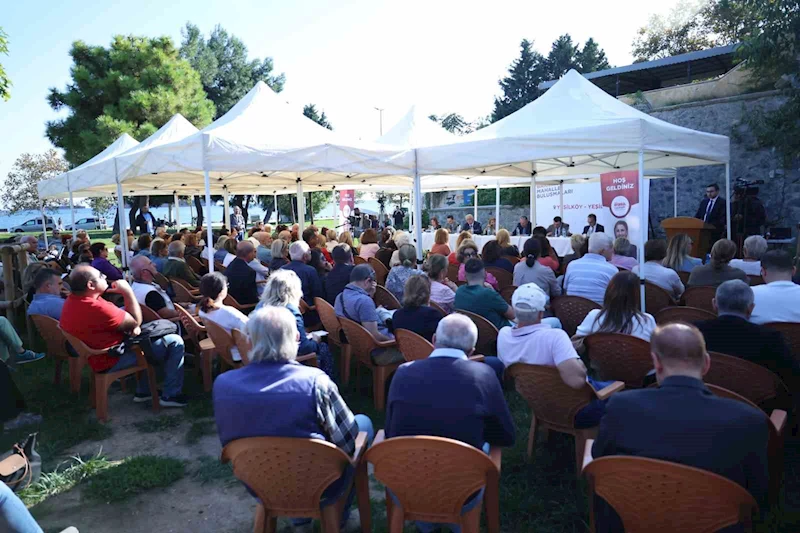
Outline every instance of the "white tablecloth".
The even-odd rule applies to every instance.
[[[551,246],[555,250],[559,257],[563,257],[568,254],[572,253],[569,237],[548,237]],[[423,250],[430,250],[434,243],[434,232],[425,232],[422,234]],[[521,253],[525,242],[528,240],[529,236],[511,236],[511,243],[517,246]],[[473,239],[481,250],[488,241],[496,239],[494,236],[482,236],[473,236]],[[449,237],[449,245],[452,251],[455,251],[456,247],[457,234],[451,234]]]

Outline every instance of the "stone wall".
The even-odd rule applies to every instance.
[[[500,205],[500,227],[511,230],[516,227],[520,216],[529,216],[529,209],[527,206],[519,207],[504,205]],[[453,215],[456,221],[463,224],[466,215],[474,213],[473,207],[446,207],[444,208],[435,208],[427,210],[430,216],[436,216],[439,220],[441,224],[445,223],[446,216]],[[495,218],[495,206],[479,206],[477,219],[484,227],[490,218]]]

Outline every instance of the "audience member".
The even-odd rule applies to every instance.
[[[199,287],[201,298],[198,303],[199,315],[203,321],[212,321],[230,334],[234,328],[244,332],[249,317],[235,307],[224,304],[224,300],[228,294],[228,280],[225,275],[218,272],[213,272],[202,276]],[[237,346],[231,346],[231,355],[236,362],[243,360]]]
[[[446,314],[450,314],[454,309],[455,292],[458,288],[456,284],[451,281],[447,278],[448,266],[447,260],[444,256],[438,255],[429,255],[427,259],[427,274],[431,281],[430,300],[440,306]]]
[[[352,235],[349,231],[344,231],[339,235],[338,240],[340,244],[346,244],[350,247],[352,251],[355,247]]]
[[[470,239],[466,239],[459,247],[457,251],[457,257],[459,265],[458,276],[458,281],[466,281],[466,276],[465,265],[468,260],[479,257],[477,244]],[[488,283],[493,289],[498,290],[498,283],[496,279],[492,274],[487,272],[486,274],[485,283]]]
[[[20,238],[19,242],[23,247],[27,246],[27,256],[29,264],[35,263],[39,261],[38,252],[38,240],[36,236],[30,235],[26,235]]]
[[[322,282],[315,268],[307,264],[311,258],[311,252],[307,244],[301,240],[292,244],[289,251],[290,252],[291,262],[281,268],[295,272],[301,281],[304,301],[310,307],[314,306],[314,298],[318,297],[324,298],[322,286]],[[318,318],[314,312],[312,316],[306,317],[310,324],[318,322]]]
[[[149,258],[150,256],[150,249],[153,239],[150,234],[146,233],[142,233],[137,240],[138,247],[138,251],[136,255],[143,255]]]
[[[317,247],[320,251],[322,255],[327,262],[330,267],[332,267],[333,260],[330,252],[327,247],[327,240],[323,233],[321,233],[316,236],[317,238]]]
[[[27,315],[41,315],[48,316],[56,320],[60,320],[63,306],[65,301],[62,295],[64,288],[61,276],[57,271],[49,268],[43,268],[37,272],[33,282],[35,293],[32,301],[27,310]]]
[[[238,242],[235,236],[230,238],[223,243],[223,249],[227,252],[222,262],[224,267],[228,267],[231,262],[236,258],[236,251]]]
[[[539,263],[551,269],[554,273],[558,271],[559,267],[559,262],[558,257],[553,250],[547,237],[537,236],[530,237],[539,241],[541,252],[540,251]]]
[[[185,246],[185,256],[190,256],[194,257],[199,260],[202,257],[203,247],[199,246],[197,234],[191,232],[187,232],[183,239]]]
[[[197,275],[186,263],[184,257],[185,244],[179,240],[170,243],[168,247],[168,260],[166,264],[163,268],[163,275],[169,278],[178,278],[185,281],[194,287],[199,286],[200,279]]]
[[[451,251],[449,245],[449,233],[445,228],[441,228],[435,231],[434,240],[435,244],[431,247],[430,254],[442,255],[446,257],[450,255]]]
[[[152,241],[150,249],[150,259],[156,266],[158,272],[163,274],[163,270],[168,260],[168,245],[162,238],[157,238]]]
[[[430,306],[431,284],[427,276],[412,276],[406,281],[402,308],[393,313],[392,322],[394,329],[406,329],[418,334],[430,342],[443,315],[439,311]]]
[[[656,327],[655,319],[651,314],[641,312],[639,308],[640,298],[640,277],[628,271],[615,274],[610,281],[606,290],[602,309],[591,310],[577,328],[576,337],[580,338],[588,336],[594,333],[620,333],[637,337],[649,342],[652,333]]]
[[[531,235],[531,224],[526,216],[520,216],[519,221],[513,231],[512,235],[517,236],[527,235]]]
[[[496,240],[489,240],[484,246],[482,252],[482,257],[485,267],[493,267],[501,269],[513,274],[515,268],[509,260],[502,256],[502,249]]]
[[[354,267],[353,262],[352,250],[348,244],[340,244],[333,249],[332,256],[334,263],[334,267],[324,280],[324,286],[325,298],[331,305],[335,304],[336,297],[341,294],[345,287],[349,282],[351,273]]]
[[[61,328],[94,349],[103,349],[118,345],[130,334],[138,334],[142,320],[141,310],[133,290],[125,280],[116,280],[110,286],[104,275],[93,267],[80,265],[73,270],[69,278],[71,293],[64,306],[60,323]],[[161,407],[185,407],[188,399],[182,394],[183,379],[184,345],[180,335],[169,334],[162,337],[150,339],[150,356],[163,367],[165,376],[160,403]],[[137,355],[133,350],[129,350],[121,357],[105,354],[89,357],[88,363],[95,372],[112,372],[125,369],[137,364]],[[146,372],[137,378],[137,389],[134,402],[145,402],[151,399]],[[104,293],[121,295],[124,300],[124,310],[101,297]]]
[[[230,239],[228,236],[222,235],[217,239],[215,247],[215,251],[213,255],[213,260],[218,263],[222,263],[224,260],[228,253],[225,247],[225,242]]]
[[[765,253],[761,259],[761,275],[766,283],[753,287],[755,307],[750,320],[758,325],[773,322],[787,322],[800,323],[800,286],[792,282],[792,278],[796,271],[792,263],[791,257],[788,252],[781,250],[772,250]]]
[[[359,256],[366,260],[374,256],[380,247],[377,243],[377,233],[373,228],[368,228],[362,234],[360,240],[360,247]]]
[[[103,242],[95,242],[90,247],[91,252],[93,259],[91,265],[106,276],[106,278],[112,281],[122,279],[123,277],[122,271],[108,261],[108,251]]]
[[[702,264],[702,259],[693,257],[690,255],[693,242],[689,236],[682,233],[673,236],[669,243],[663,263],[663,266],[671,269],[678,273],[683,272],[691,272],[697,266]]]
[[[511,241],[509,232],[505,229],[499,229],[496,233],[496,241],[500,247],[502,252],[502,255],[507,256],[519,257],[520,254],[517,246],[512,244]]]
[[[638,258],[626,255],[630,249],[631,244],[626,237],[619,237],[614,240],[612,257],[610,263],[618,267],[627,270],[631,270],[639,265]]]
[[[569,263],[574,260],[579,259],[588,252],[588,237],[580,234],[573,234],[570,238],[570,246],[573,252],[563,257],[563,266],[565,270]]]
[[[642,273],[645,280],[658,286],[667,291],[674,300],[678,300],[683,293],[685,288],[676,271],[662,265],[666,256],[667,246],[664,240],[658,239],[651,239],[646,242],[644,248],[645,262],[642,268]],[[639,264],[631,270],[635,274],[639,274]]]
[[[546,237],[547,235],[547,229],[542,226],[537,226],[533,228],[531,236],[539,236]]]
[[[332,254],[334,248],[339,245],[339,243],[335,230],[330,229],[325,233],[326,239],[326,247],[328,251]]]
[[[656,329],[651,338],[651,351],[659,387],[628,391],[613,395],[607,404],[592,451],[594,458],[612,455],[628,455],[660,459],[714,472],[739,484],[752,494],[760,505],[764,505],[768,486],[767,453],[768,421],[764,414],[742,402],[716,396],[701,381],[711,365],[701,333],[695,327],[683,324],[669,324]],[[622,531],[619,519],[608,505],[596,505],[595,518],[603,530]]]
[[[613,253],[613,242],[610,236],[602,232],[596,232],[589,237],[588,253],[579,259],[572,261],[566,271],[563,283],[564,291],[567,295],[583,297],[602,305],[605,297],[606,289],[612,277],[619,272],[617,267],[608,262],[611,258]]]
[[[424,275],[424,272],[416,268],[416,263],[417,259],[416,252],[416,248],[410,244],[406,244],[400,248],[399,253],[400,264],[392,268],[389,273],[386,281],[385,288],[393,294],[402,305],[407,280],[413,276]]]
[[[289,263],[288,257],[289,255],[289,245],[284,239],[275,239],[272,244],[271,249],[272,260],[270,261],[269,266],[270,271],[278,270]]]
[[[259,292],[257,286],[257,272],[251,268],[250,264],[255,258],[256,253],[255,248],[250,242],[245,240],[238,243],[236,247],[236,257],[230,262],[225,271],[225,274],[228,280],[228,293],[240,304],[244,305],[257,303],[259,298]],[[235,242],[235,239],[231,239],[227,242]]]
[[[323,280],[324,277],[331,268],[331,266],[323,255],[322,251],[319,246],[319,237],[316,232],[316,229],[312,226],[302,232],[302,239],[308,246],[311,255],[308,264],[316,270],[318,276]]]
[[[392,268],[390,266],[392,255],[398,249],[393,239],[395,233],[392,228],[385,228],[381,235],[381,247],[375,255],[375,258],[383,264],[388,269]]]
[[[762,256],[768,251],[768,244],[765,238],[759,235],[752,235],[745,239],[743,245],[743,251],[744,259],[733,258],[729,263],[731,267],[740,269],[750,276],[761,276],[761,265],[760,261]]]
[[[257,252],[257,259],[262,263],[268,265],[272,260],[272,251],[271,253],[272,238],[269,232],[263,231],[259,231],[254,234],[255,239],[258,241]]]
[[[725,281],[733,279],[738,279],[748,283],[749,279],[743,270],[729,266],[729,263],[736,253],[737,247],[733,241],[726,239],[722,239],[714,243],[711,252],[711,259],[709,263],[695,267],[691,273],[687,285],[690,286],[711,286],[716,287]]]
[[[454,305],[456,309],[471,312],[486,318],[498,329],[510,325],[515,316],[514,311],[496,291],[485,286],[485,269],[482,261],[478,259],[469,259],[466,263],[465,272],[467,284],[459,287],[455,296]]]
[[[449,265],[450,264],[458,265],[457,252],[459,248],[460,248],[464,241],[468,240],[472,241],[472,236],[469,232],[465,231],[459,233],[456,242],[456,250],[451,252],[448,258]]]
[[[389,268],[392,268],[401,264],[401,260],[399,256],[399,251],[402,247],[406,245],[411,244],[411,235],[404,231],[397,231],[393,237],[393,241],[395,245],[396,249],[392,254],[389,264]]]
[[[130,267],[133,275],[134,281],[131,285],[134,294],[140,305],[145,305],[157,313],[161,318],[168,319],[174,318],[179,316],[171,299],[165,290],[155,283],[155,277],[157,270],[155,266],[148,257],[136,255],[131,262]]]
[[[548,305],[552,298],[562,295],[562,290],[561,286],[557,281],[553,270],[544,265],[538,261],[541,251],[540,243],[538,239],[534,238],[530,238],[524,243],[523,254],[526,258],[514,266],[513,284],[518,287],[530,283],[536,284],[544,293],[546,297],[546,304]]]

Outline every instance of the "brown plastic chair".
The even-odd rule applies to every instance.
[[[170,277],[169,280],[172,284],[174,289],[174,285],[180,285],[190,292],[196,295],[199,293],[199,289],[193,286],[187,281],[181,278],[175,277]]]
[[[734,392],[746,398],[757,405],[762,405],[777,399],[781,407],[791,407],[786,387],[778,376],[767,368],[738,357],[709,351],[711,362],[710,369],[703,378],[706,383],[716,385]]]
[[[507,305],[512,305],[512,298],[514,293],[518,287],[514,285],[509,285],[500,290],[500,294],[503,299],[509,304]]]
[[[765,323],[764,326],[780,331],[790,347],[793,357],[800,362],[800,323],[778,322]]]
[[[373,257],[370,257],[367,262],[373,269],[375,271],[377,284],[385,287],[386,280],[388,276],[389,271],[383,263],[379,260]]]
[[[520,262],[521,258],[517,256],[511,256],[505,255],[507,256],[502,256],[504,257],[512,263],[512,265],[515,265]]]
[[[645,377],[653,368],[653,364],[650,349],[650,343],[634,336],[616,333],[595,333],[586,337],[584,341],[590,361],[602,380],[608,380],[612,379],[623,381],[628,388],[641,388]]]
[[[601,309],[600,305],[593,301],[582,297],[574,296],[564,295],[552,299],[550,305],[555,316],[561,321],[563,330],[571,337],[576,333],[577,328],[583,321],[590,311],[596,309]]]
[[[160,405],[155,372],[154,368],[148,364],[140,348],[135,346],[137,365],[119,371],[99,373],[93,371],[90,386],[90,400],[96,411],[96,415],[99,421],[104,422],[109,419],[108,406],[108,389],[113,382],[134,374],[141,378],[141,372],[146,372],[152,397],[152,404],[153,412],[158,413],[160,409]],[[65,338],[82,359],[88,361],[89,357],[106,354],[111,346],[101,349],[91,349],[79,339],[62,330]]]
[[[479,533],[480,527],[481,505],[477,505],[469,512],[462,514],[462,508],[472,495],[484,487],[483,503],[486,508],[487,529],[489,533],[499,533],[499,482],[501,467],[500,448],[492,449],[490,456],[465,443],[451,439],[427,436],[399,437],[384,439],[382,429],[365,455],[364,461],[374,465],[374,477],[387,488],[386,499],[389,533],[403,533],[405,520],[417,520],[429,522],[459,524],[465,533]],[[389,491],[397,498],[399,505],[394,503]]]
[[[381,411],[385,410],[386,390],[386,382],[399,366],[400,362],[387,365],[378,366],[372,362],[371,353],[375,350],[383,348],[396,348],[396,341],[379,342],[362,326],[356,322],[340,316],[339,320],[357,362],[371,369],[373,380],[374,405],[376,410]]]
[[[309,306],[301,297],[299,304],[299,310],[302,316],[308,314],[306,313],[316,312],[316,306]],[[314,331],[318,331],[324,328],[320,322],[317,322],[312,324],[305,324],[305,329],[307,333]]]
[[[664,325],[669,323],[680,322],[691,324],[699,321],[710,320],[717,318],[715,314],[703,309],[684,306],[672,306],[661,309],[655,317],[656,321],[658,325]]]
[[[201,371],[205,392],[210,392],[212,389],[212,362],[215,352],[215,346],[212,340],[207,337],[206,327],[199,323],[195,317],[179,304],[175,304],[176,311],[178,312],[180,321],[186,331],[189,338],[198,351],[201,358],[199,366]]]
[[[413,361],[427,358],[434,349],[433,345],[424,338],[413,331],[401,328],[394,331],[395,338],[399,349],[403,354],[406,361]]]
[[[338,533],[341,518],[353,480],[348,483],[337,502],[321,509],[320,502],[324,491],[333,483],[340,478],[348,466],[360,469],[364,463],[362,457],[367,444],[365,432],[360,432],[356,439],[356,448],[352,459],[331,443],[322,440],[278,437],[257,437],[238,439],[230,442],[222,449],[221,463],[232,463],[234,475],[253,491],[258,500],[253,531],[257,533],[273,533],[277,531],[277,516],[320,519],[323,533]],[[353,475],[357,487],[359,511],[363,531],[371,531],[371,524],[368,481],[365,476]]]
[[[244,314],[248,314],[254,310],[258,303],[245,304],[241,304],[231,295],[229,293],[223,301],[223,305],[228,305],[235,308]]]
[[[328,332],[327,343],[338,346],[340,350],[340,378],[345,386],[349,383],[350,377],[351,355],[351,347],[347,341],[342,338],[342,328],[334,308],[324,299],[317,297],[315,300],[315,306],[324,328]]]
[[[443,317],[448,315],[447,314],[443,308],[435,302],[431,301],[429,301],[429,306],[435,309],[441,313]]]
[[[65,361],[69,366],[70,387],[71,392],[75,393],[80,392],[82,367],[87,363],[79,357],[71,357],[68,352],[66,346],[67,342],[57,320],[45,315],[32,314],[31,317],[40,335],[45,341],[47,349],[47,354],[55,358],[55,367],[54,384],[59,385],[61,381],[62,365]]]
[[[169,288],[170,284],[168,279],[162,274],[158,272],[156,272],[154,276],[154,280],[162,289],[166,291]]]
[[[497,287],[501,292],[503,288],[513,285],[513,274],[503,269],[495,267],[486,267],[486,272],[492,274],[497,281]]]
[[[198,275],[202,275],[205,268],[198,258],[193,256],[185,256],[185,260],[188,266]]]
[[[215,261],[214,264],[214,270],[216,271],[224,274],[226,270],[226,268],[222,263]]]
[[[196,303],[201,298],[197,292],[187,289],[183,284],[177,283],[173,283],[172,287],[175,294],[175,300],[181,302],[192,303]]]
[[[375,302],[376,306],[382,306],[388,310],[394,310],[399,309],[401,305],[397,298],[389,291],[384,287],[380,285],[377,285],[373,299]]]
[[[765,284],[765,282],[762,276],[758,275],[759,276],[753,275],[748,275],[749,281],[750,286],[756,286],[760,285]]]
[[[661,287],[646,281],[645,284],[645,300],[646,312],[654,316],[663,309],[669,307],[676,306],[677,304],[669,293]]]
[[[470,318],[476,326],[478,330],[478,340],[475,348],[476,352],[486,355],[495,355],[497,352],[497,337],[499,333],[497,328],[490,321],[483,317],[474,313],[468,311],[457,309],[456,313],[462,314]]]
[[[162,318],[158,313],[151,308],[144,304],[140,304],[140,308],[142,316],[142,322],[145,323],[151,322]]]
[[[367,264],[367,261],[358,255],[354,255],[353,261],[354,265]]]
[[[624,388],[624,382],[614,382],[600,391],[596,391],[588,384],[580,389],[573,389],[564,383],[556,367],[516,363],[506,369],[506,374],[514,379],[516,391],[527,401],[532,413],[527,448],[527,461],[532,460],[537,428],[574,435],[575,441],[576,471],[580,474],[586,440],[596,436],[597,427],[581,429],[576,428],[574,422],[576,414],[595,399],[605,399]]]
[[[690,272],[686,272],[680,271],[682,272],[678,272],[679,277],[684,286],[687,286],[690,275]]]
[[[716,313],[712,304],[712,300],[715,296],[716,288],[709,286],[694,286],[692,287],[688,287],[682,296],[681,301],[686,306],[703,309],[712,313]]]
[[[455,283],[458,281],[458,276],[460,264],[449,264],[448,266],[447,277],[449,280]]]
[[[593,494],[600,496],[617,512],[627,533],[679,532],[684,533],[711,533],[739,523],[743,523],[746,531],[752,531],[752,514],[759,509],[751,494],[737,483],[712,472],[680,464],[655,459],[627,456],[609,456],[593,459],[589,456],[585,459],[583,469],[590,485],[590,526],[592,533],[596,530],[593,505]],[[590,440],[587,444],[587,450],[591,450]]]
[[[249,363],[247,356],[247,352],[240,353],[241,361],[234,361],[231,350],[235,345],[232,336],[223,328],[210,319],[203,320],[207,334],[214,344],[216,353],[229,368],[238,368]]]

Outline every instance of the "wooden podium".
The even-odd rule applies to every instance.
[[[663,220],[661,224],[664,229],[669,240],[675,235],[679,233],[685,233],[691,238],[693,242],[690,254],[694,257],[705,258],[706,254],[710,252],[712,233],[716,231],[716,227],[701,220],[693,217],[676,217]]]

